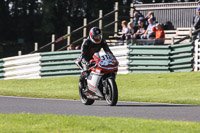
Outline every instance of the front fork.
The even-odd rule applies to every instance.
[[[102,81],[103,87],[103,93],[106,94],[108,93],[108,84],[107,79]]]
[[[115,81],[116,77],[116,73],[112,73],[110,74],[105,77],[104,76],[102,80],[103,88],[103,92],[104,94],[108,94],[109,93],[108,84],[108,80],[109,78],[113,78]]]

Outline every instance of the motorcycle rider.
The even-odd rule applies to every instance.
[[[94,58],[93,57],[94,53],[99,52],[100,52],[101,48],[103,48],[106,54],[107,54],[112,58],[116,59],[115,57],[109,48],[106,42],[102,37],[102,33],[100,29],[98,27],[94,27],[90,29],[89,34],[89,35],[86,40],[82,43],[81,52],[81,58],[80,56],[77,60],[78,64],[82,67],[83,70],[80,76],[79,81],[79,85],[82,89],[83,87],[83,82],[86,77],[88,77],[89,73],[89,71],[88,69],[90,64],[90,60]]]

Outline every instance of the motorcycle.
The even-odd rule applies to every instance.
[[[84,84],[82,88],[79,85],[79,92],[80,98],[83,104],[88,105],[92,105],[95,101],[96,100],[106,100],[107,104],[111,106],[115,106],[117,104],[118,98],[118,90],[116,82],[115,83],[116,74],[118,70],[118,61],[114,58],[111,57],[107,54],[100,56],[99,53],[95,53],[92,60],[90,60],[89,71],[90,72],[88,77],[84,79]],[[77,66],[82,69],[82,67],[80,63],[76,62]]]

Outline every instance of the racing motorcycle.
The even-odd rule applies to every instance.
[[[118,70],[118,62],[115,58],[111,57],[107,54],[100,56],[99,53],[95,53],[92,60],[90,60],[89,71],[90,72],[88,77],[84,79],[84,84],[82,88],[79,85],[79,93],[82,103],[86,105],[91,105],[93,104],[95,100],[106,100],[107,104],[111,106],[115,106],[117,104],[118,98],[118,90],[116,82],[115,83],[116,74]],[[76,63],[78,66],[78,67],[82,69],[81,63],[77,61]]]

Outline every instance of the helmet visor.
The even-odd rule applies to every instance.
[[[102,37],[101,34],[96,35],[94,36],[94,40],[101,40]]]

